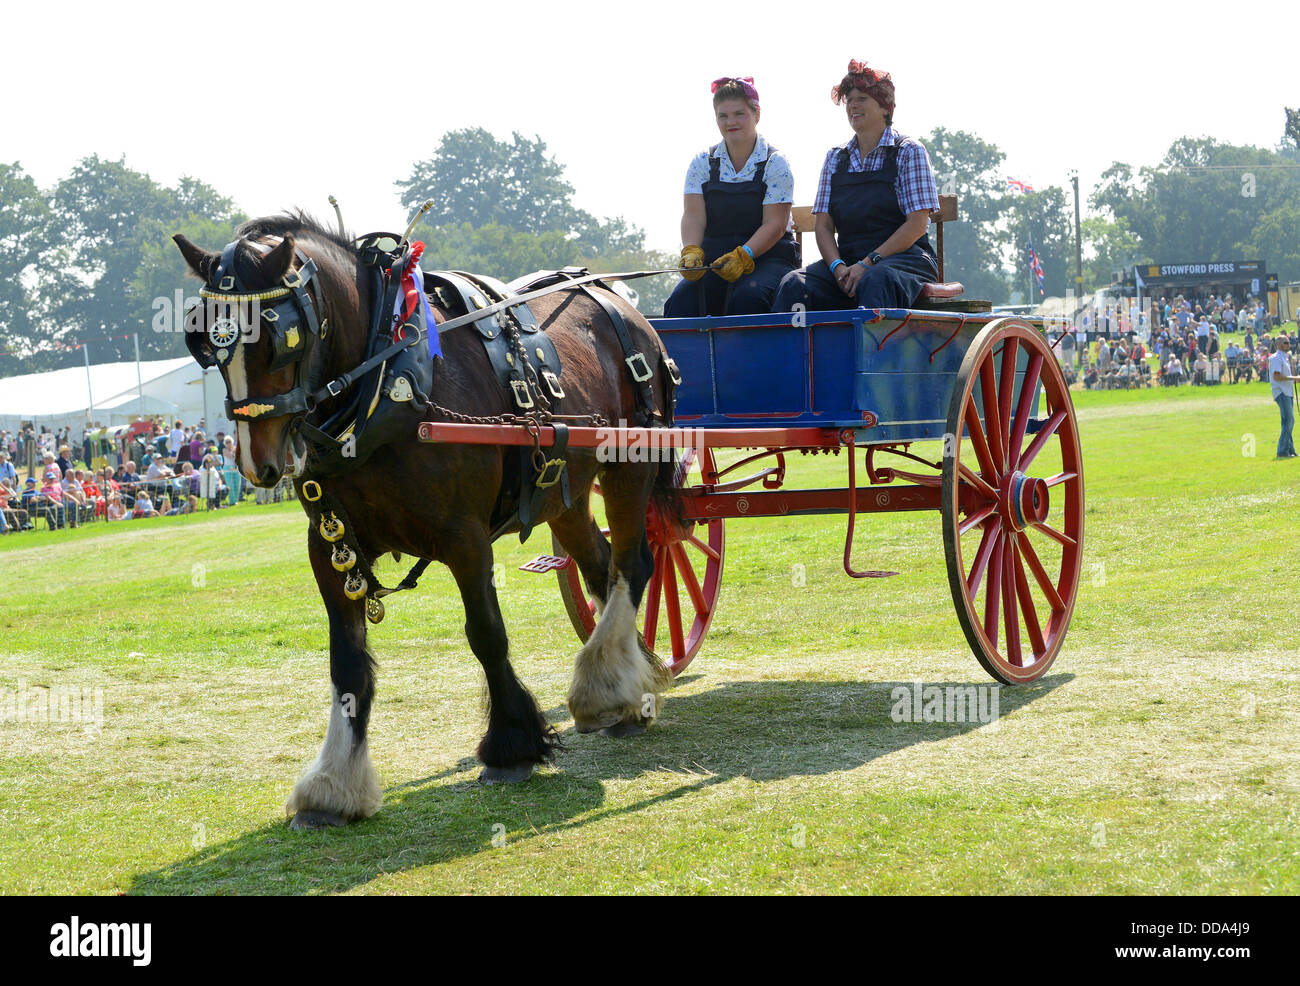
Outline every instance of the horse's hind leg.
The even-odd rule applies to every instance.
[[[383,799],[369,755],[366,736],[375,683],[374,661],[367,649],[363,600],[349,600],[342,591],[342,579],[330,564],[331,547],[312,535],[308,553],[328,615],[330,636],[331,709],[326,738],[318,755],[294,787],[285,806],[295,829],[338,825],[374,814]]]
[[[588,493],[577,498],[564,514],[550,522],[550,528],[561,546],[577,565],[598,613],[602,612],[608,598],[611,553],[610,545],[592,516]]]
[[[592,635],[578,653],[567,702],[579,733],[606,729],[609,735],[632,735],[656,717],[661,693],[666,689],[671,677],[662,663],[642,646],[636,628],[636,615],[655,563],[645,532],[646,512],[655,467],[625,464],[607,469],[601,479],[612,545],[610,572],[604,608]]]
[[[557,739],[554,729],[546,721],[533,696],[518,679],[509,661],[507,636],[494,585],[491,546],[485,532],[467,531],[459,549],[446,559],[460,590],[466,614],[465,632],[472,651],[484,669],[488,690],[488,729],[479,744],[477,754],[484,767],[479,779],[486,784],[527,780],[536,765],[553,759]]]

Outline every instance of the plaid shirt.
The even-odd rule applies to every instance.
[[[886,161],[884,147],[896,144],[900,147],[897,158],[898,174],[895,185],[899,207],[904,216],[919,210],[937,211],[939,207],[938,195],[933,170],[926,150],[921,143],[898,133],[891,127],[886,127],[877,146],[863,158],[859,151],[856,136],[844,144],[834,147],[828,152],[821,173],[813,209],[813,213],[828,213],[832,178],[836,168],[840,150],[849,149],[848,171],[855,172],[881,169]]]

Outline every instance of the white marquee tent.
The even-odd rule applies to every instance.
[[[78,437],[89,420],[108,426],[130,423],[141,415],[158,415],[194,424],[204,417],[210,433],[234,430],[223,414],[225,387],[216,370],[203,371],[191,358],[136,362],[131,361],[68,368],[0,379],[0,428],[15,430],[26,420],[54,431],[68,425]]]

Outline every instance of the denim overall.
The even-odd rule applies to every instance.
[[[755,257],[755,272],[733,283],[726,282],[715,273],[708,273],[697,282],[683,281],[678,284],[665,304],[664,317],[692,317],[704,315],[769,313],[778,287],[783,277],[800,264],[799,247],[789,229],[767,252]],[[747,242],[763,223],[763,202],[767,188],[764,178],[767,160],[758,163],[754,179],[746,182],[725,182],[720,179],[721,158],[713,157],[710,161],[710,178],[701,186],[706,210],[705,234],[701,243],[706,265]]]
[[[928,235],[922,235],[909,249],[882,259],[880,263],[866,269],[853,300],[843,293],[824,260],[787,276],[782,282],[774,311],[792,311],[795,304],[804,304],[808,310],[835,310],[859,306],[871,308],[912,308],[925,284],[938,279],[938,269]],[[831,184],[828,212],[835,227],[840,258],[852,265],[878,248],[906,221],[896,197],[898,144],[884,147],[885,161],[880,170],[849,172],[849,148],[841,149]]]

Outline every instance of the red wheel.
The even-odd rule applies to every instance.
[[[647,538],[655,558],[655,569],[643,596],[637,624],[649,648],[670,644],[672,657],[664,660],[673,675],[680,674],[700,649],[717,607],[725,552],[724,522],[721,518],[702,523],[666,523],[651,504],[647,518]],[[581,640],[586,641],[596,626],[595,606],[586,593],[576,563],[557,571],[561,594],[571,621]],[[683,487],[699,484],[704,476],[712,476],[716,466],[711,450],[702,450],[697,461],[695,450],[686,449],[678,468],[677,485]],[[565,557],[563,548],[553,538],[554,554]]]
[[[1080,572],[1084,522],[1084,487],[1076,419],[1063,373],[1043,334],[1024,320],[1009,318],[990,323],[976,336],[959,370],[949,411],[944,454],[941,505],[949,581],[959,620],[977,660],[995,678],[1007,684],[1033,682],[1048,670],[1062,646],[1076,600]],[[1039,387],[1046,401],[1045,417],[1033,420]]]

